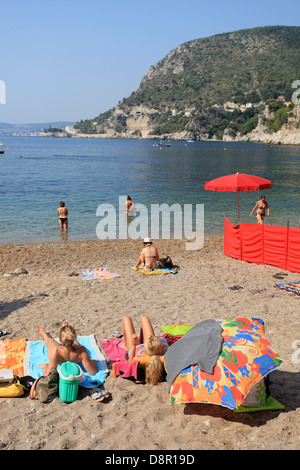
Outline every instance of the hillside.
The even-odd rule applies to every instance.
[[[116,107],[92,119],[76,123],[75,127],[80,133],[108,137],[177,138],[208,139],[246,139],[259,126],[260,135],[264,129],[267,137],[277,133],[293,119],[293,127],[298,130],[298,111],[294,115],[293,82],[300,80],[300,27],[270,26],[221,34],[206,38],[191,41],[178,46],[150,69],[147,75],[142,78],[139,88]]]

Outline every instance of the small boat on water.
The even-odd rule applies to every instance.
[[[153,145],[161,147],[163,146],[168,147],[172,146],[171,145],[171,144],[167,142],[160,142]]]
[[[4,144],[1,142],[0,141],[0,154],[4,154],[4,149],[1,148],[2,147],[4,147]]]

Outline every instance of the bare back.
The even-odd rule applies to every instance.
[[[145,261],[145,265],[151,268],[153,268],[157,266],[157,262],[159,258],[157,249],[153,246],[147,246],[142,250],[142,254],[144,257]]]
[[[68,214],[68,210],[67,207],[59,207],[57,210],[58,214],[60,218],[66,218]]]
[[[126,214],[134,208],[134,204],[132,200],[126,200],[125,203],[125,208]]]
[[[48,367],[50,371],[50,367],[57,367],[57,365],[65,362],[69,362],[82,363],[83,367],[86,369],[89,374],[93,375],[97,373],[98,369],[95,361],[90,359],[89,355],[85,347],[80,345],[72,344],[74,346],[66,347],[57,343],[56,344],[52,343],[51,351],[48,347],[49,357],[50,361]]]
[[[72,346],[72,350],[70,350],[64,346],[62,345],[58,345],[56,351],[57,358],[58,364],[60,364],[68,361],[77,363],[82,362],[82,358],[85,348],[81,346],[80,347]]]

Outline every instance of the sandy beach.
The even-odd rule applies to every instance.
[[[77,401],[69,404],[64,403],[58,398],[48,405],[31,399],[28,395],[18,398],[0,398],[1,421],[0,426],[0,448],[7,450],[67,449],[74,450],[173,450],[228,450],[277,449],[288,450],[300,448],[299,430],[300,420],[300,382],[299,365],[292,361],[293,341],[300,340],[299,317],[299,296],[274,288],[276,283],[299,280],[299,274],[289,272],[282,282],[272,277],[281,270],[274,267],[251,264],[226,257],[223,253],[223,237],[211,236],[205,238],[204,248],[199,251],[186,251],[184,240],[155,240],[160,256],[170,255],[174,263],[181,267],[177,275],[144,276],[129,269],[135,263],[142,246],[141,241],[60,241],[0,246],[1,268],[0,329],[10,333],[1,339],[25,338],[33,342],[40,339],[34,328],[40,324],[56,338],[62,323],[65,319],[75,327],[78,335],[94,334],[99,348],[103,352],[100,341],[109,337],[117,330],[121,330],[122,315],[130,315],[138,329],[142,315],[148,314],[157,334],[162,334],[161,326],[167,324],[192,324],[208,318],[225,319],[240,317],[256,317],[264,320],[267,338],[284,361],[279,368],[270,375],[270,390],[273,397],[285,406],[285,411],[266,411],[255,413],[237,414],[224,407],[206,404],[170,405],[167,382],[153,387],[109,374],[104,385],[111,394],[111,399],[106,402],[95,402],[86,390],[80,389]],[[106,266],[110,272],[120,274],[119,279],[83,281],[80,270]],[[20,266],[29,272],[14,277],[2,276],[15,271]],[[242,289],[230,290],[233,285],[240,285]]]

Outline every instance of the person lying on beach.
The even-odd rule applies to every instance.
[[[162,267],[174,268],[174,266],[172,261],[170,257],[162,259],[159,258],[158,250],[154,247],[150,238],[144,238],[144,247],[138,259],[136,264],[133,269],[137,270],[140,264],[144,271],[153,271]]]
[[[269,217],[270,213],[269,206],[265,196],[261,196],[261,199],[257,202],[252,211],[250,214],[250,216],[252,216],[254,211],[257,209],[257,213],[256,215],[258,222],[256,223],[261,224],[262,224],[265,216],[265,210],[267,207],[267,214]]]
[[[49,359],[49,363],[38,366],[44,368],[43,372],[44,376],[48,375],[52,367],[57,368],[57,365],[68,361],[78,363],[82,362],[82,364],[86,370],[91,375],[95,375],[98,370],[96,361],[90,359],[88,352],[85,347],[78,342],[76,332],[74,328],[65,321],[59,333],[59,340],[61,344],[56,341],[39,326],[36,327],[36,332],[44,339],[47,349],[47,355]]]
[[[165,354],[168,346],[166,340],[163,338],[159,338],[155,336],[153,328],[149,318],[146,315],[142,317],[141,324],[140,337],[136,335],[132,320],[129,316],[123,316],[122,329],[125,344],[120,343],[120,346],[128,350],[128,363],[135,361],[139,361],[140,357],[151,356],[149,362],[146,367],[146,384],[156,385],[162,381],[164,367],[159,357]]]
[[[127,199],[125,202],[125,209],[126,215],[130,215],[130,212],[133,211],[134,207],[134,204],[130,196],[128,194]]]
[[[68,229],[68,220],[67,215],[68,217],[68,210],[66,206],[65,208],[65,204],[62,200],[60,203],[60,207],[57,210],[59,218],[60,230],[63,231],[63,228],[66,232]]]

